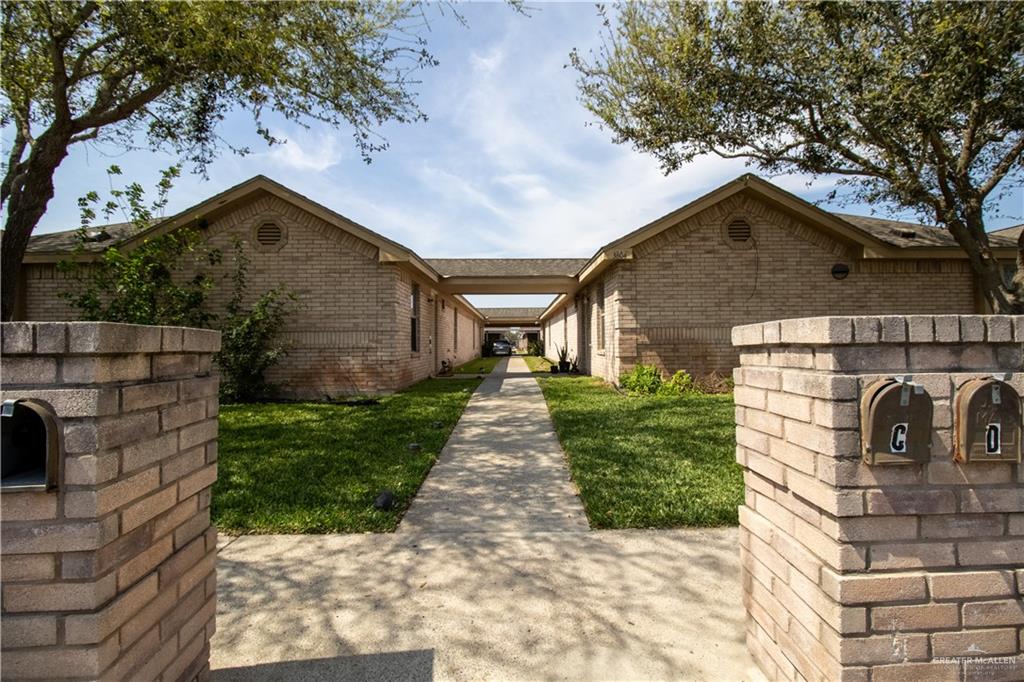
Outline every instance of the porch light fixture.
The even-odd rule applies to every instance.
[[[844,263],[835,263],[831,269],[831,274],[834,279],[839,280],[845,279],[850,274],[850,269],[848,265]]]

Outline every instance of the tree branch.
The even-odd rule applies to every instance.
[[[72,130],[77,133],[92,128],[96,128],[120,121],[129,117],[143,107],[152,102],[165,92],[170,86],[170,82],[160,82],[141,90],[115,107],[96,113],[89,113],[72,121]]]
[[[982,199],[988,195],[998,184],[1020,159],[1021,156],[1024,151],[1024,135],[1021,135],[1017,142],[996,165],[990,177],[978,190],[979,195]]]

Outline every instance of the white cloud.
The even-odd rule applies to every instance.
[[[288,135],[278,131],[273,131],[274,137],[284,141],[264,153],[270,161],[285,168],[298,171],[322,172],[338,164],[345,156],[344,149],[333,131],[328,130],[323,132],[299,132]]]

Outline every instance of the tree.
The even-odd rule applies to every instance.
[[[627,142],[657,158],[668,173],[703,153],[746,159],[770,173],[791,172],[838,175],[849,197],[911,210],[947,228],[966,253],[981,291],[995,312],[1024,312],[1024,234],[1019,242],[1015,277],[1005,278],[990,246],[983,219],[986,202],[1024,185],[1024,2],[905,2],[901,3],[755,2],[705,4],[695,3],[625,3],[608,19],[604,45],[589,56],[572,53],[583,104],[612,131],[617,142]]]
[[[204,266],[218,264],[222,258],[220,252],[206,247],[199,232],[192,228],[181,228],[169,233],[145,239],[137,246],[128,250],[113,246],[106,247],[94,262],[87,262],[83,257],[96,229],[91,227],[100,199],[98,192],[91,192],[79,199],[83,223],[78,233],[78,247],[71,258],[58,263],[58,269],[74,276],[74,286],[60,294],[86,320],[118,322],[136,324],[207,327],[215,316],[206,311],[205,301],[215,282],[203,272]],[[143,187],[135,181],[122,189],[111,188],[111,198],[101,209],[108,222],[114,213],[122,212],[137,233],[151,226],[166,205],[173,180],[179,175],[179,168],[175,166],[164,171],[154,201],[147,205]],[[111,178],[122,174],[119,167],[113,166],[107,171]]]
[[[0,124],[10,131],[0,199],[7,212],[2,244],[2,318],[11,319],[26,242],[54,194],[53,175],[72,145],[100,138],[131,146],[142,133],[149,146],[170,148],[202,170],[223,143],[216,127],[230,109],[241,108],[251,112],[258,132],[269,142],[276,142],[262,120],[268,109],[306,125],[310,120],[351,128],[364,158],[386,146],[374,128],[385,121],[411,122],[425,118],[414,102],[412,72],[436,64],[417,32],[427,25],[418,3],[367,0],[302,2],[109,2],[47,0],[3,3],[0,33]]]

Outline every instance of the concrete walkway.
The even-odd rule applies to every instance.
[[[520,358],[511,358],[481,384],[396,534],[222,537],[218,568],[217,632],[212,641],[211,665],[215,682],[283,680],[693,680],[724,681],[763,680],[745,649],[736,529],[647,531],[589,531],[537,384]]]
[[[399,533],[446,532],[525,532],[584,531],[589,528],[584,510],[572,482],[540,388],[521,357],[501,360],[476,391],[432,470],[421,487],[398,529]]]

